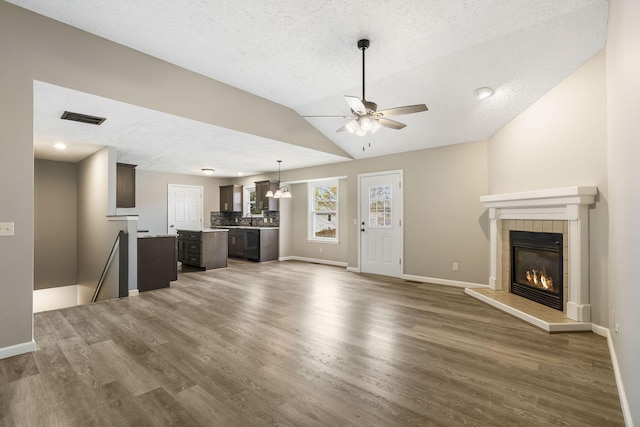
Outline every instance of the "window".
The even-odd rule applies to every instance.
[[[390,228],[392,224],[392,213],[391,209],[392,193],[391,185],[382,185],[384,186],[370,187],[369,190],[369,227],[382,228]]]
[[[327,242],[338,242],[338,182],[335,181],[320,183],[313,183],[309,184],[309,198],[310,202],[309,211],[309,240]]]
[[[245,215],[251,212],[251,216],[263,216],[262,210],[256,209],[256,192],[254,187],[245,187],[245,195],[244,201],[245,199],[244,213]]]

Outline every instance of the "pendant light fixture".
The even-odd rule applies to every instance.
[[[280,174],[281,164],[282,160],[277,160],[278,164],[278,188],[275,193],[270,190],[266,193],[266,197],[269,198],[291,198],[292,196],[287,186],[280,186]]]

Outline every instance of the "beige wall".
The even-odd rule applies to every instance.
[[[117,208],[117,215],[138,215],[138,230],[148,230],[153,234],[167,233],[168,184],[203,186],[203,227],[210,227],[210,211],[219,211],[219,186],[224,184],[228,181],[211,177],[166,173],[136,169],[136,208]]]
[[[640,97],[640,56],[637,51],[640,44],[640,2],[633,0],[616,0],[610,2],[609,27],[607,38],[608,144],[608,163],[610,220],[609,235],[610,240],[609,267],[610,323],[609,327],[615,347],[626,399],[631,407],[623,407],[630,416],[626,421],[628,426],[640,424],[640,366],[637,361],[640,354],[640,334],[637,329],[640,324],[640,285],[637,271],[640,258],[640,226],[638,220],[640,209],[640,118],[638,112],[638,101]],[[617,334],[615,330],[616,322],[620,326]]]
[[[486,284],[488,279],[488,222],[484,208],[479,202],[479,197],[487,193],[487,148],[485,140],[434,149],[416,151],[311,168],[283,171],[281,180],[293,182],[343,176],[348,177],[340,183],[340,245],[333,246],[307,242],[306,220],[307,212],[306,184],[291,185],[293,198],[282,203],[289,203],[287,217],[281,217],[281,229],[292,229],[285,237],[290,240],[290,250],[280,255],[307,257],[347,263],[350,268],[359,268],[358,251],[359,227],[353,221],[358,219],[358,174],[402,169],[404,178],[404,274],[423,277],[465,282]],[[452,262],[459,262],[459,271],[452,271]],[[324,252],[318,252],[321,245]]]
[[[112,189],[115,189],[115,148],[107,147],[85,159],[78,164],[78,201],[77,226],[78,246],[77,269],[78,299],[79,303],[88,303],[98,283],[114,242],[120,230],[126,230],[126,224],[121,222],[110,222],[107,217],[115,212],[115,200]],[[113,295],[117,284],[117,275],[111,275],[109,280],[104,286],[106,295]],[[118,271],[115,266],[111,271]]]
[[[314,242],[308,242],[309,200],[309,184],[305,183],[290,186],[292,199],[283,203],[290,203],[292,214],[289,221],[281,221],[281,229],[291,229],[291,240],[290,255],[298,257],[336,262],[341,263],[346,263],[349,244],[348,237],[348,209],[346,209],[349,198],[346,180],[340,180],[338,190],[338,243]]]
[[[595,205],[590,208],[589,214],[590,228],[590,299],[592,306],[592,320],[599,325],[608,325],[608,232],[609,222],[607,164],[607,140],[606,125],[607,111],[605,55],[602,50],[575,72],[490,138],[488,148],[488,172],[489,194],[495,194],[581,185],[595,185],[600,189]]]
[[[34,167],[34,289],[42,289],[76,284],[77,278],[77,232],[76,228],[77,220],[77,165],[72,163],[48,161],[44,160],[35,160]]]
[[[32,348],[33,234],[34,215],[33,200],[33,81],[37,80],[200,121],[339,155],[346,155],[305,120],[287,108],[117,44],[33,13],[0,0],[0,55],[2,59],[0,70],[0,131],[3,154],[0,158],[0,220],[15,222],[15,237],[0,239],[0,253],[7,254],[0,259],[0,282],[3,296],[0,300],[0,349],[9,348],[8,353]],[[108,194],[109,206],[115,194]],[[257,118],[247,122],[247,115]]]

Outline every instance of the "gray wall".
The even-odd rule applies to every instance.
[[[605,56],[601,51],[575,72],[490,138],[488,148],[489,172],[489,193],[494,194],[582,185],[597,185],[599,192],[596,203],[589,210],[590,232],[590,298],[592,305],[592,320],[599,325],[608,325],[608,232],[609,222],[607,164],[607,141],[606,124],[607,110]]]
[[[34,201],[33,132],[33,81],[37,80],[196,120],[339,155],[346,154],[290,109],[125,47],[36,14],[0,0],[0,55],[3,59],[0,72],[0,139],[4,155],[0,157],[0,221],[15,222],[15,236],[0,239],[0,253],[7,254],[0,259],[0,283],[2,294],[0,301],[0,349],[32,348],[33,248]],[[109,194],[109,208],[115,194]],[[244,120],[248,115],[256,120]],[[80,270],[78,280],[83,280]]]
[[[77,261],[78,269],[78,303],[88,303],[99,281],[100,276],[108,259],[111,248],[120,230],[126,230],[126,224],[121,222],[110,222],[106,216],[114,214],[115,208],[115,198],[112,190],[115,189],[115,148],[107,147],[85,159],[78,164],[78,213],[77,217],[78,253]],[[105,295],[114,295],[113,289],[117,287],[117,275],[111,275],[105,286]],[[111,271],[117,271],[114,267]]]
[[[640,424],[640,365],[637,361],[640,354],[640,334],[637,329],[640,324],[640,285],[637,272],[640,258],[640,227],[637,222],[640,209],[640,192],[638,186],[640,182],[640,123],[637,104],[640,97],[640,56],[637,49],[640,44],[640,2],[633,0],[617,0],[610,2],[609,25],[607,41],[607,98],[609,206],[609,260],[610,330],[615,348],[631,416],[636,425]],[[619,323],[619,333],[615,333],[614,323]]]
[[[148,230],[153,234],[167,233],[168,184],[203,186],[203,227],[210,227],[210,211],[219,211],[219,186],[226,184],[227,180],[210,177],[159,172],[136,169],[136,208],[117,208],[117,215],[139,215],[138,222],[138,230]]]
[[[293,199],[280,201],[286,206],[286,214],[281,215],[281,228],[285,233],[284,244],[288,245],[286,251],[281,250],[281,256],[296,256],[342,262],[353,268],[359,268],[358,251],[359,228],[353,221],[358,219],[358,174],[400,169],[404,170],[404,274],[465,282],[486,284],[488,280],[488,222],[484,208],[479,202],[479,196],[487,194],[487,146],[485,140],[434,149],[416,151],[311,168],[282,171],[282,181],[295,182],[341,176],[347,176],[340,184],[340,211],[339,246],[307,242],[306,222],[308,209],[306,184],[291,185]],[[235,181],[246,185],[262,177],[249,177]],[[454,261],[459,263],[459,272],[451,270]]]
[[[346,180],[340,180],[338,190],[338,233],[339,240],[337,244],[322,242],[308,242],[309,196],[309,185],[305,183],[290,186],[293,199],[284,201],[280,204],[288,203],[291,208],[291,214],[287,222],[281,220],[281,228],[291,228],[291,241],[290,254],[299,257],[340,262],[346,263],[349,244],[347,231],[348,227],[348,203],[349,197]]]
[[[34,290],[77,284],[77,165],[73,163],[35,160],[34,167]]]

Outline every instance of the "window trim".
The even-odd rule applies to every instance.
[[[339,223],[340,205],[339,201],[340,193],[340,182],[336,179],[332,179],[330,180],[316,181],[308,183],[308,204],[307,227],[308,231],[307,236],[307,241],[312,243],[339,244]],[[314,218],[316,214],[314,210],[314,189],[317,187],[325,187],[328,186],[336,186],[336,208],[335,212],[336,222],[336,237],[318,237],[314,236]]]

